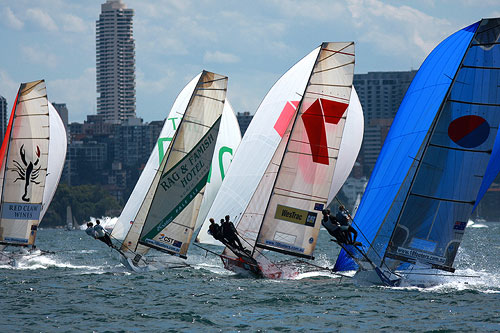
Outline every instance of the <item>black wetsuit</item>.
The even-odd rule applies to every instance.
[[[322,224],[332,237],[333,236],[340,243],[344,243],[347,241],[346,240],[336,219],[336,218],[331,215],[327,215],[327,216],[324,215],[322,220]]]
[[[220,226],[215,223],[211,224],[210,224],[208,232],[210,234],[217,240],[223,243],[225,243],[224,239],[222,235],[222,231]]]
[[[223,222],[222,225],[222,232],[223,236],[227,241],[229,245],[233,247],[242,251],[244,250],[244,248],[241,243],[237,235],[236,230],[233,223],[231,222]]]
[[[357,235],[357,231],[353,228],[349,222],[348,218],[341,212],[339,211],[336,216],[336,220],[339,222],[340,226],[345,238],[349,244],[354,244],[356,241]]]

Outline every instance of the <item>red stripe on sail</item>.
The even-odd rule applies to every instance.
[[[14,116],[18,100],[18,95],[17,93],[16,97],[11,113],[9,121],[2,144],[0,150],[0,170],[3,166],[4,159],[9,142]]]
[[[302,118],[307,135],[309,140],[312,156],[314,162],[328,165],[329,163],[326,132],[323,113],[319,99],[318,99],[302,114]]]
[[[280,114],[280,115],[274,126],[274,128],[278,134],[279,134],[282,138],[290,122],[299,103],[299,101],[290,101],[292,102],[287,102],[284,107]]]

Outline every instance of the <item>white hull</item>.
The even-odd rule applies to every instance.
[[[146,264],[136,265],[133,262],[131,258],[126,258],[125,256],[121,255],[120,255],[120,260],[121,264],[127,268],[129,270],[137,273],[141,273],[150,271],[150,266]]]

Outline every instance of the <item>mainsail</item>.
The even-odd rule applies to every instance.
[[[389,132],[356,215],[355,222],[364,236],[362,240],[369,258],[379,267],[397,268],[400,262],[427,264],[433,268],[454,271],[452,266],[470,214],[498,171],[500,157],[497,137],[500,120],[500,71],[497,64],[500,54],[500,19],[484,19],[453,34],[437,46],[425,60],[407,91]],[[346,270],[356,268],[355,263],[342,252],[336,263],[336,270]]]
[[[227,86],[227,77],[204,71],[200,76],[192,93],[179,126],[172,140],[144,198],[133,223],[123,244],[122,250],[128,250],[137,251],[137,243],[143,246],[151,247],[168,253],[185,257],[194,228],[198,212],[202,201],[203,193],[207,180],[219,130]]]
[[[64,163],[66,152],[66,133],[59,115],[47,99],[45,82],[42,80],[21,84],[13,109],[5,137],[1,148],[2,160],[0,179],[2,185],[0,223],[0,240],[1,244],[26,246],[34,245],[37,228],[48,207],[57,187]]]

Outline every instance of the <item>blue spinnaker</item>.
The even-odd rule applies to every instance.
[[[360,233],[359,239],[367,251],[368,256],[375,264],[380,265],[405,201],[406,195],[411,185],[410,181],[417,171],[416,162],[422,156],[429,132],[448,92],[461,62],[479,24],[478,22],[455,33],[438,45],[425,60],[411,84],[403,100],[386,139],[355,217],[353,225]],[[342,250],[335,266],[335,270],[340,271],[356,269],[356,263]]]

